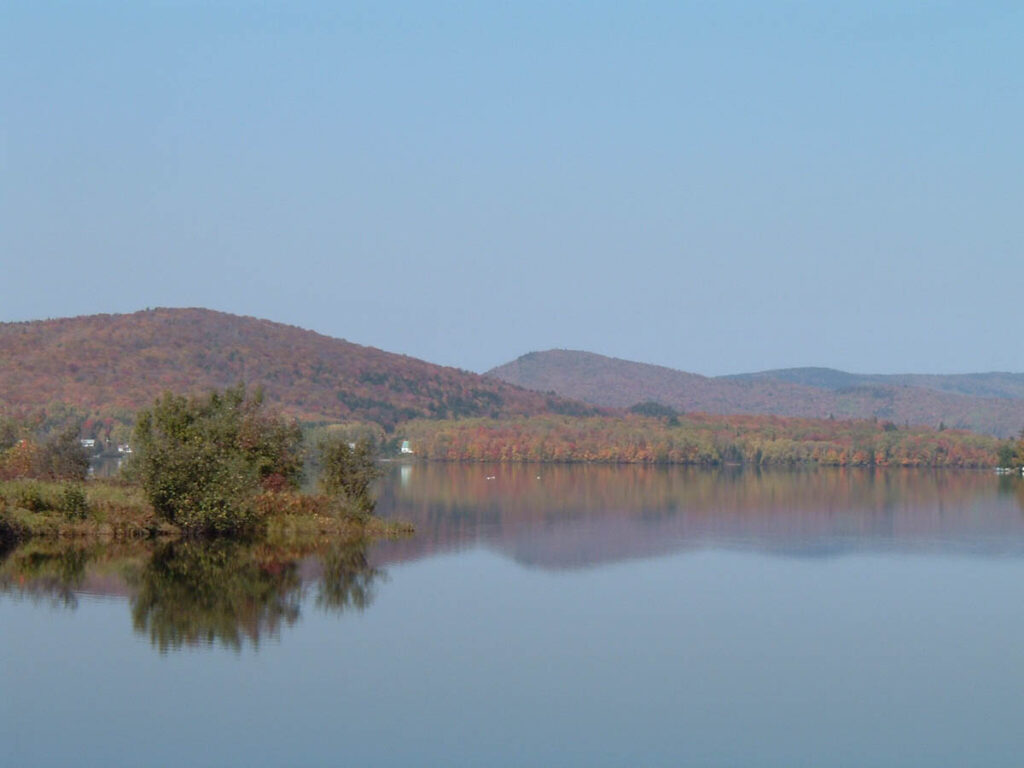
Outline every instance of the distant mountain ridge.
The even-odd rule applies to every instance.
[[[840,390],[853,387],[877,385],[920,387],[953,394],[981,397],[1024,399],[1024,373],[996,372],[960,374],[855,374],[828,368],[803,367],[801,368],[779,369],[720,377],[726,379],[753,381],[775,380],[835,390]]]
[[[0,323],[0,409],[31,410],[67,405],[91,413],[131,412],[148,404],[162,391],[200,392],[241,382],[262,386],[270,403],[307,422],[373,421],[389,429],[408,419],[478,417],[498,419],[546,414],[591,415],[652,400],[685,412],[876,419],[925,425],[959,427],[1004,437],[1017,434],[1024,425],[1024,374],[1006,373],[950,375],[859,375],[823,368],[787,369],[716,378],[584,352],[557,350],[529,353],[484,375],[442,366],[271,321],[196,308],[147,310],[130,314],[99,315],[28,322]]]
[[[644,401],[654,401],[679,410],[726,414],[750,413],[823,418],[875,418],[905,423],[963,428],[1004,437],[1018,434],[1024,425],[1024,374],[1002,373],[945,375],[910,374],[888,375],[861,375],[825,368],[796,368],[711,378],[665,367],[629,361],[588,352],[561,349],[530,353],[489,371],[486,375],[528,388],[608,407],[625,408]]]
[[[531,391],[475,373],[437,365],[275,322],[202,309],[153,309],[130,314],[98,315],[30,322],[0,323],[0,406],[16,409],[44,408],[60,402],[86,411],[120,409],[131,412],[152,402],[162,391],[201,392],[242,382],[263,387],[268,401],[301,420],[331,422],[355,420],[377,422],[388,428],[405,419],[481,416],[496,418],[547,413],[595,413],[594,407]]]

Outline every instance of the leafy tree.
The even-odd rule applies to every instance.
[[[368,514],[375,508],[375,502],[370,492],[371,483],[380,475],[380,469],[376,463],[372,443],[364,438],[353,444],[333,436],[322,442],[320,448],[321,473],[319,481],[322,491],[328,495],[340,497],[354,506],[359,514]]]
[[[206,397],[192,398],[166,393],[138,415],[133,440],[135,454],[129,466],[129,476],[139,481],[158,515],[193,532],[225,533],[249,529],[257,523],[258,513],[253,502],[257,491],[297,487],[302,472],[302,436],[298,426],[264,410],[261,391],[248,395],[243,384],[221,392],[212,392]]]
[[[89,457],[82,447],[79,437],[79,425],[73,425],[65,428],[45,441],[34,458],[33,474],[37,477],[57,479],[85,479],[89,466]]]
[[[997,453],[998,466],[1003,467],[1016,467],[1024,465],[1024,441],[1017,442],[1011,439],[1000,444]]]
[[[57,503],[57,508],[70,520],[83,520],[87,517],[89,510],[89,505],[84,488],[78,484],[69,483],[64,485]]]

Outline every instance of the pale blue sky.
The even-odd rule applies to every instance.
[[[578,348],[710,374],[799,365],[828,365],[862,372],[1024,370],[1022,300],[1024,274],[1024,6],[1016,2],[800,2],[580,3],[21,2],[0,2],[0,320],[14,320],[168,306],[201,306],[264,317],[447,364],[481,371],[528,351],[553,347]]]

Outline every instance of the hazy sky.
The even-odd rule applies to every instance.
[[[1024,7],[1021,3],[868,1],[631,3],[251,2],[7,2],[0,3],[0,321],[169,306],[200,306],[260,316],[451,365],[480,371],[534,349],[578,348],[710,374],[799,365],[828,365],[861,372],[1024,370]]]

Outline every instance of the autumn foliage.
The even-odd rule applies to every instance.
[[[389,428],[411,418],[510,417],[552,412],[594,414],[600,409],[514,386],[498,380],[329,337],[292,326],[201,309],[157,309],[121,315],[100,315],[21,323],[0,323],[0,360],[13,362],[0,366],[0,409],[46,413],[46,418],[69,408],[87,419],[82,434],[107,439],[116,425],[129,423],[131,413],[148,405],[164,391],[195,395],[245,382],[263,389],[268,405],[304,422],[373,422]]]
[[[436,422],[416,421],[404,426],[417,454],[428,459],[513,462],[519,461],[586,462],[710,465],[737,463],[760,465],[912,466],[945,467],[979,467],[995,465],[998,439],[962,431],[919,428],[899,428],[888,422],[785,418],[768,416],[727,416],[691,414],[678,417],[678,425],[636,415],[619,418],[595,417],[580,419],[552,416],[507,421],[473,420]]]
[[[0,480],[27,478],[55,480],[83,480],[88,472],[88,457],[80,446],[77,428],[68,428],[44,438],[31,434],[6,444],[0,441]]]
[[[932,426],[944,425],[1005,437],[1015,435],[1024,424],[1024,375],[994,373],[953,376],[865,376],[824,369],[802,369],[735,376],[707,377],[678,370],[570,350],[553,350],[530,353],[490,371],[488,375],[517,385],[558,394],[601,406],[625,408],[649,401],[681,411],[726,414],[764,414],[810,418],[871,419]]]

